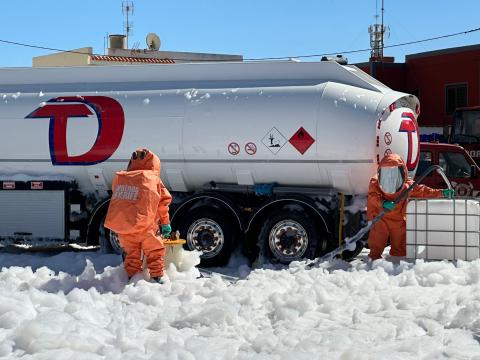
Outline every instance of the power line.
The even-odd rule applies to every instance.
[[[325,56],[332,56],[338,54],[350,54],[371,51],[371,48],[365,49],[349,50],[318,54],[300,55],[290,56],[274,57],[252,58],[242,59],[245,61],[257,61],[280,60],[286,60],[294,58],[296,59],[320,57]],[[428,38],[420,40],[413,41],[384,46],[384,48],[391,48],[404,46],[427,42],[456,36],[469,34],[475,32],[480,31],[480,27],[455,33]],[[101,54],[90,53],[72,50],[67,50],[23,43],[0,39],[0,43],[2,43],[19,46],[58,52],[63,52],[86,55],[101,56]],[[186,59],[182,58],[182,59],[170,58],[172,60],[202,61],[200,60]],[[208,62],[212,60],[204,60]]]
[[[98,54],[93,54],[71,50],[65,50],[54,48],[47,47],[17,42],[5,40],[0,39],[0,42],[8,44],[26,47],[52,51],[61,52],[65,52],[79,54],[93,55],[97,55]]]
[[[363,52],[371,51],[371,47],[367,49],[359,49],[355,50],[339,51],[329,53],[306,55],[277,57],[256,58],[246,59],[243,60],[250,61],[275,60],[281,60],[295,58],[309,58],[325,56],[330,56],[338,54],[349,54]],[[480,27],[460,32],[444,35],[419,40],[396,44],[392,45],[384,46],[384,48],[390,48],[404,46],[409,45],[431,41],[442,39],[475,32],[480,31]]]

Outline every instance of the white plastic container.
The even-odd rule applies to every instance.
[[[407,258],[412,259],[440,260],[444,259],[449,260],[473,260],[480,257],[480,201],[471,199],[411,199],[407,206]]]

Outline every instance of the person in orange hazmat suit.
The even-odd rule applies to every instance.
[[[400,194],[405,189],[411,186],[414,181],[408,177],[408,173],[406,165],[400,156],[396,154],[389,154],[382,159],[378,167],[377,175],[371,178],[369,186],[367,202],[367,217],[369,222],[384,210],[388,211],[381,220],[374,224],[369,234],[368,241],[368,245],[370,250],[369,257],[372,261],[381,258],[383,252],[387,244],[389,237],[391,247],[390,252],[390,256],[397,259],[406,256],[406,207],[408,202],[407,198],[395,204],[394,201]],[[451,189],[434,189],[424,185],[419,184],[414,187],[409,194],[410,197],[423,198],[432,198],[449,197],[453,196],[454,191]]]
[[[125,253],[124,266],[129,278],[142,271],[142,261],[141,254],[142,250],[147,260],[147,266],[152,280],[163,284],[165,249],[162,237],[170,237],[171,229],[168,211],[172,198],[160,179],[160,159],[150,151],[142,148],[135,151],[132,155],[126,171],[120,171],[116,173],[112,184],[112,194],[104,226],[118,234],[120,244]],[[159,225],[161,225],[161,236],[157,235],[159,231]]]

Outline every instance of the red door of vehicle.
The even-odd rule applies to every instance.
[[[464,152],[460,150],[456,151],[453,148],[452,150],[446,151],[440,150],[438,153],[438,164],[441,166],[452,185],[455,190],[456,196],[476,196],[480,189],[480,183],[475,170],[472,174],[472,166],[466,157]],[[435,179],[435,184],[437,188],[444,187],[446,186],[443,180],[440,176],[437,175],[439,179]]]
[[[419,163],[416,175],[419,176],[431,165],[440,165],[454,188],[457,196],[478,196],[480,192],[480,179],[478,176],[478,170],[472,158],[466,154],[465,150],[459,146],[436,144],[423,144],[421,150]],[[424,178],[422,184],[435,188],[446,188],[445,180],[435,171]]]

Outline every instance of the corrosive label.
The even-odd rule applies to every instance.
[[[234,142],[231,142],[228,146],[228,152],[232,155],[238,155],[240,151],[240,147],[238,143]]]
[[[256,153],[257,149],[256,144],[252,142],[250,142],[245,145],[245,152],[249,155],[254,155]]]

